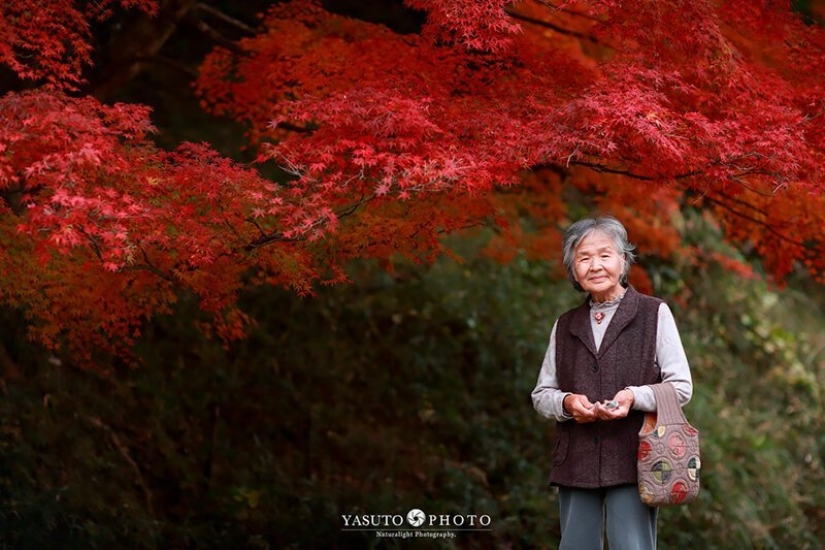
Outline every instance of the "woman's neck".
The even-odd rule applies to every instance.
[[[599,304],[608,302],[616,300],[624,295],[626,290],[623,286],[619,286],[615,288],[603,293],[595,294],[591,293],[591,301],[594,303]]]

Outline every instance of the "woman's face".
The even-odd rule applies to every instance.
[[[590,293],[594,301],[600,302],[615,299],[624,291],[620,283],[624,267],[624,259],[612,238],[598,231],[593,231],[582,239],[575,251],[573,267],[575,279],[584,290]]]

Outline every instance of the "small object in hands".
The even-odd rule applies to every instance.
[[[619,407],[618,403],[616,400],[613,400],[605,402],[604,407],[607,409],[614,409]]]
[[[596,319],[597,324],[601,324],[601,323],[605,316],[605,313],[601,312],[594,312],[593,314],[595,321]]]

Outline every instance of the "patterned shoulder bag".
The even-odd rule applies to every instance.
[[[699,452],[699,431],[689,424],[679,404],[675,389],[671,383],[652,384],[657,406],[657,412],[646,414],[644,424],[639,434],[638,463],[638,486],[641,500],[649,506],[660,506],[684,504],[691,502],[697,497],[700,486],[700,474],[701,464]]]

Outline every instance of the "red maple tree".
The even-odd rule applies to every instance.
[[[105,18],[115,6],[154,12],[153,1],[98,2],[91,11],[79,0],[21,1],[0,9],[0,61],[34,88],[0,97],[0,261],[0,300],[27,310],[35,338],[55,347],[65,335],[80,353],[101,346],[122,352],[148,316],[169,309],[181,291],[196,293],[223,338],[238,337],[247,320],[234,304],[238,289],[251,282],[286,285],[307,293],[316,281],[344,281],[343,264],[355,257],[429,259],[443,252],[441,236],[476,225],[496,225],[501,232],[488,249],[505,260],[521,248],[536,257],[557,257],[559,228],[571,217],[563,193],[575,189],[596,209],[623,218],[642,252],[704,261],[706,254],[683,243],[678,220],[685,207],[704,208],[715,217],[731,241],[754,249],[778,282],[800,263],[820,279],[825,272],[823,191],[825,32],[805,22],[784,1],[599,1],[405,0],[407,7],[427,13],[421,32],[403,35],[383,26],[330,13],[311,0],[272,4],[263,14],[256,34],[215,50],[203,60],[196,88],[205,110],[244,122],[261,162],[275,162],[294,177],[287,183],[276,183],[215,153],[207,144],[184,144],[170,152],[153,145],[149,111],[140,105],[104,104],[94,98],[67,94],[82,89],[82,67],[91,61],[89,21]]]

